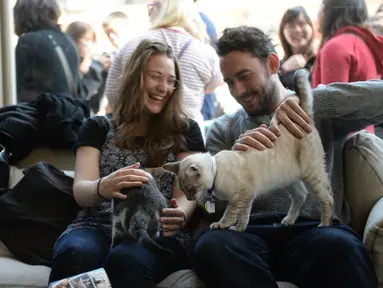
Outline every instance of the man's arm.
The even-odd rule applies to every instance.
[[[383,122],[383,81],[379,80],[366,81],[350,83],[335,83],[325,86],[321,85],[317,88],[313,90],[314,98],[314,113],[316,119],[331,119],[336,127],[341,130],[340,132],[345,134],[363,129],[370,125],[378,124]]]
[[[230,150],[232,145],[229,144],[225,136],[225,127],[227,131],[227,115],[224,115],[224,116],[217,119],[212,123],[210,128],[207,134],[206,143],[206,147],[208,151],[211,155],[214,155],[223,150]]]

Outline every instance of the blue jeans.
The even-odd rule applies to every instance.
[[[212,120],[215,116],[215,94],[213,93],[209,94],[205,94],[204,99],[203,105],[201,111],[205,121],[210,120]]]
[[[174,259],[166,255],[154,255],[135,241],[131,240],[123,242],[115,247],[110,252],[111,239],[103,232],[87,228],[80,228],[72,231],[59,240],[55,247],[52,268],[49,281],[50,282],[103,267],[105,268],[113,288],[126,287],[132,288],[137,287],[144,288],[148,287],[153,288],[156,283],[162,280],[172,273],[176,271],[184,268],[186,255],[183,246],[174,238],[165,238],[161,237],[156,240],[162,246],[175,252],[175,257]]]
[[[293,283],[300,288],[337,288],[341,287],[354,288],[377,288],[377,280],[369,254],[358,237],[349,227],[338,222],[331,227],[316,227],[320,222],[300,218],[294,226],[284,227],[279,224],[285,215],[274,214],[264,218],[251,220],[246,232],[238,232],[230,230],[207,230],[201,234],[196,244],[193,257],[196,273],[208,287],[214,287],[269,288],[273,287],[277,288],[276,281],[285,281]]]

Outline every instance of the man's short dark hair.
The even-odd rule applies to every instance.
[[[262,59],[267,59],[271,53],[276,53],[275,47],[272,43],[271,38],[258,28],[245,26],[240,26],[233,28],[226,28],[223,33],[217,44],[217,52],[219,56],[224,56],[234,51],[249,52],[255,57]]]

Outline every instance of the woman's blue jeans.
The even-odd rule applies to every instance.
[[[148,287],[152,288],[158,282],[162,280],[172,273],[181,269],[185,268],[186,258],[185,248],[174,238],[167,238],[161,237],[156,240],[161,246],[174,251],[175,258],[165,254],[155,255],[146,249],[137,242],[132,240],[126,241],[118,245],[110,251],[111,240],[109,236],[102,232],[94,229],[84,228],[80,228],[70,232],[59,240],[54,249],[54,257],[49,281],[51,282],[103,267],[105,268],[113,288],[126,287],[132,288],[137,287],[144,288]]]

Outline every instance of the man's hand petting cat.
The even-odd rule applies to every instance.
[[[185,213],[179,208],[179,204],[175,198],[172,198],[170,202],[170,208],[163,209],[161,212],[161,216],[160,221],[162,223],[161,228],[165,231],[163,235],[165,237],[174,237],[179,229],[183,227],[185,224]]]
[[[275,135],[280,136],[281,132],[277,124],[281,123],[289,130],[291,134],[300,139],[304,137],[305,133],[311,133],[312,129],[309,125],[312,121],[299,105],[299,99],[296,95],[285,99],[276,109],[273,117],[270,123],[270,129]]]
[[[126,199],[128,196],[121,193],[121,189],[126,188],[137,187],[141,186],[149,181],[150,174],[138,168],[140,167],[140,163],[137,163],[130,166],[122,168],[116,171],[101,179],[98,192],[101,196],[108,199],[116,198],[121,199]]]
[[[277,140],[277,136],[273,132],[269,130],[265,124],[263,124],[257,128],[247,131],[243,134],[239,136],[239,137],[232,148],[232,150],[236,150],[245,151],[250,147],[262,151],[268,148],[273,148],[274,146],[273,141]]]

